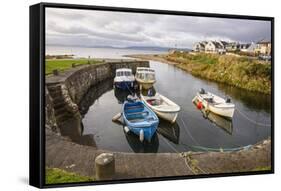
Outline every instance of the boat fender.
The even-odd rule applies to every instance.
[[[119,113],[115,115],[112,119],[112,121],[116,121],[123,116],[121,115],[123,114]]]
[[[201,110],[203,107],[202,102],[200,101],[198,101],[197,105],[197,109]]]
[[[226,98],[226,103],[231,103],[231,99],[230,98]]]
[[[140,134],[139,137],[141,142],[145,141],[144,140],[144,131],[142,130],[140,130]]]
[[[128,127],[126,126],[124,126],[124,131],[127,133],[130,131]]]

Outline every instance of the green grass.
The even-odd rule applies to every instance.
[[[74,173],[71,173],[60,169],[54,168],[46,168],[46,184],[53,184],[66,183],[83,182],[87,182],[94,181],[91,177],[81,176]]]
[[[196,54],[180,53],[174,53],[166,56],[166,60],[178,63],[176,66],[182,69],[187,71],[196,76],[215,81],[224,83],[252,91],[263,92],[261,93],[271,94],[271,64],[256,59],[252,59],[248,57],[239,57],[227,55],[208,54],[200,53]]]
[[[72,67],[72,64],[78,65],[82,65],[90,63],[90,64],[94,64],[99,63],[98,61],[91,59],[92,60],[84,59],[48,59],[46,60],[45,71],[45,75],[51,74],[53,70],[58,69],[56,70],[63,71],[64,71]]]
[[[271,170],[271,166],[267,166],[263,167],[258,167],[252,170],[255,171],[266,171]]]

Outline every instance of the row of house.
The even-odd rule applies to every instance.
[[[199,52],[216,53],[223,54],[227,52],[241,52],[253,54],[258,55],[270,55],[271,53],[271,42],[267,40],[264,39],[255,43],[254,42],[250,43],[246,43],[244,44],[236,42],[216,41],[203,41],[195,43],[194,43],[193,47],[193,51],[195,52]]]

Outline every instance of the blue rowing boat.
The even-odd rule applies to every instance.
[[[159,120],[155,113],[142,102],[144,101],[137,101],[131,102],[125,101],[123,105],[123,110],[122,115],[124,120],[124,124],[126,124],[125,128],[125,131],[130,131],[139,136],[141,142],[144,140],[151,141],[151,139],[155,133],[159,123]]]

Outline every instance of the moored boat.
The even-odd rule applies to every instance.
[[[130,89],[134,87],[134,83],[135,79],[134,75],[132,74],[132,70],[128,68],[121,68],[116,70],[116,74],[114,80],[114,86],[118,88],[123,90]]]
[[[178,114],[178,113],[180,110],[180,106],[179,106],[175,103],[166,97],[158,93],[157,93],[153,96],[145,96],[141,94],[140,96],[142,101],[150,108],[161,118],[170,122],[173,123],[176,121]]]
[[[146,67],[137,67],[136,72],[135,78],[139,85],[141,89],[144,88],[142,89],[147,89],[151,88],[156,81],[155,77],[155,73],[154,69],[153,69]]]
[[[124,130],[126,131],[130,131],[139,136],[140,141],[143,142],[144,140],[151,141],[151,139],[155,133],[159,123],[159,120],[155,113],[141,101],[133,101],[131,102],[125,101],[123,105],[123,110],[122,115],[124,122],[125,125]]]
[[[235,105],[233,104],[229,98],[225,99],[222,98],[216,95],[209,92],[205,92],[204,88],[203,90],[202,88],[197,94],[193,100],[193,102],[196,101],[197,103],[197,107],[200,109],[204,108],[206,111],[210,111],[218,115],[223,116],[228,118],[232,118],[234,114],[235,109]]]

